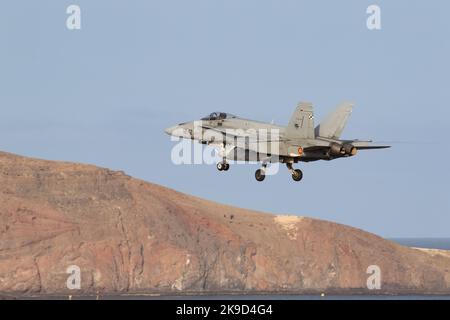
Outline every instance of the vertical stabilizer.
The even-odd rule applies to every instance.
[[[286,129],[286,137],[290,139],[314,139],[314,121],[313,108],[311,103],[300,102],[297,107],[293,115],[290,120],[288,125]]]
[[[345,103],[340,105],[337,109],[325,118],[325,120],[320,123],[315,129],[315,135],[321,137],[335,139],[339,139],[344,129],[348,119],[352,111],[354,105],[350,103]]]

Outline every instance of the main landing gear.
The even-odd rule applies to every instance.
[[[293,180],[294,178],[294,181],[301,181],[303,178],[303,174],[302,170],[298,169],[294,169],[292,166],[292,163],[286,163],[286,166],[291,173],[292,177]]]
[[[265,163],[264,162],[261,169],[256,170],[255,175],[256,180],[259,182],[260,182],[264,181],[265,177],[266,167],[267,169],[267,164]]]
[[[265,177],[265,173],[263,169],[258,169],[255,173],[255,177],[257,181],[261,182],[264,181]]]
[[[299,169],[294,169],[292,165],[292,163],[287,163],[286,165],[288,169],[291,173],[292,177],[293,180],[298,182],[302,180],[303,176],[303,172]]]
[[[288,163],[286,164],[289,171],[291,172],[292,178],[295,181],[301,181],[303,177],[303,172],[299,169],[294,169],[292,165],[292,163]],[[264,181],[266,175],[265,175],[267,164],[263,164],[262,168],[257,170],[256,169],[255,176],[256,180],[260,182]]]

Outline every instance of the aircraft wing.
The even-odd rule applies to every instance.
[[[248,138],[250,143],[269,142],[279,142],[286,141],[279,137],[280,136],[271,138],[269,133],[266,138],[260,138],[256,132],[254,134],[250,133],[244,133],[240,134],[238,131],[234,133],[229,130],[216,128],[207,126],[202,126],[202,128],[207,130],[211,130],[215,132],[220,133],[226,136],[227,137],[235,138],[246,139]]]
[[[356,142],[348,141],[346,143],[352,144],[356,149],[361,150],[371,150],[382,149],[391,148],[391,146],[387,146],[383,145],[379,146],[374,145],[374,146],[369,145],[370,141],[360,141]],[[330,146],[329,145],[325,146],[323,145],[321,146],[314,146],[306,147],[305,146],[304,151],[313,151],[328,150]]]
[[[267,137],[260,137],[256,132],[252,133],[244,133],[243,131],[241,135],[239,131],[235,132],[237,133],[229,132],[231,130],[212,128],[214,127],[202,126],[203,129],[211,130],[217,133],[224,134],[218,139],[208,139],[208,137],[204,138],[210,146],[216,148],[223,153],[225,147],[225,154],[235,149],[265,154],[269,153],[273,155],[279,155],[281,151],[281,146],[284,140],[279,136],[271,138],[269,134]]]

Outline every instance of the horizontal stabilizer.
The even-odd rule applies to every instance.
[[[355,146],[358,150],[371,150],[382,149],[391,148],[391,146],[359,146],[361,147]]]

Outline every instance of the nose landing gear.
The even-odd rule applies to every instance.
[[[228,171],[230,167],[229,163],[225,162],[218,162],[216,166],[219,171]]]

